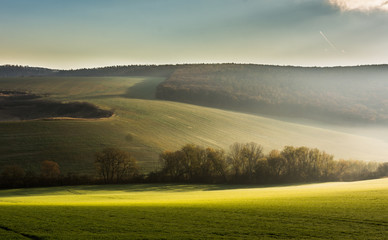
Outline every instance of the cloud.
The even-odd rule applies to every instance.
[[[377,10],[380,11],[387,11],[388,13],[388,0],[328,0],[330,4],[335,6],[341,9],[341,11],[353,11],[368,12]]]

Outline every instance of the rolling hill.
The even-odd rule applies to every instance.
[[[38,170],[40,161],[53,160],[59,163],[63,172],[94,173],[94,153],[106,146],[116,146],[129,151],[137,158],[144,172],[150,171],[158,167],[158,154],[164,150],[175,150],[186,143],[190,143],[227,149],[233,142],[256,142],[263,145],[265,151],[281,148],[286,145],[316,147],[334,155],[338,158],[384,161],[388,153],[388,143],[378,139],[333,130],[286,122],[248,114],[155,99],[155,89],[166,78],[160,77],[74,77],[41,76],[37,77],[0,78],[0,89],[30,92],[36,94],[44,95],[45,99],[65,102],[74,101],[89,102],[103,109],[115,111],[112,118],[96,119],[40,119],[25,121],[0,121],[0,165],[19,164],[33,170]]]
[[[158,86],[157,97],[161,99],[170,100],[220,108],[291,119],[308,119],[318,122],[345,125],[357,125],[374,124],[387,126],[388,120],[388,107],[386,97],[388,90],[388,66],[384,65],[349,67],[334,67],[328,68],[280,66],[236,64],[212,64],[202,65],[181,66],[169,76],[167,80]]]

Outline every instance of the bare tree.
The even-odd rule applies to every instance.
[[[162,172],[169,178],[171,178],[168,180],[177,181],[181,181],[185,180],[185,176],[187,173],[186,164],[184,163],[185,159],[185,156],[183,152],[179,150],[174,152],[170,151],[164,151],[164,152],[160,154],[159,159],[163,167]]]
[[[221,180],[225,182],[227,181],[227,165],[226,160],[225,153],[223,150],[219,150],[211,148],[206,148],[207,160],[209,161],[211,168],[212,178],[216,178],[221,177]]]
[[[115,148],[111,147],[107,147],[100,152],[96,153],[95,157],[95,162],[98,174],[102,177],[105,183],[119,183],[119,182],[130,178],[135,176],[138,172],[138,168],[136,159],[131,156],[128,152]]]
[[[228,161],[236,178],[248,179],[248,181],[252,181],[254,176],[257,165],[259,160],[264,157],[263,150],[262,146],[253,142],[243,144],[239,143],[235,143],[230,146],[230,150],[229,154]]]
[[[271,176],[272,176],[277,180],[279,180],[286,172],[286,159],[284,159],[278,150],[272,150],[268,155],[267,159]]]
[[[53,161],[46,160],[41,163],[41,176],[46,179],[58,179],[60,175],[60,168],[58,164],[54,161]]]
[[[25,172],[23,168],[22,168],[18,165],[8,165],[3,168],[3,170],[0,175],[0,181],[2,186],[9,187],[19,187],[23,185],[23,181],[25,176]]]

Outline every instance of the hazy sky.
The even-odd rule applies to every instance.
[[[108,0],[0,0],[0,64],[17,64],[58,68],[71,68],[131,64],[193,63],[211,62],[227,62],[310,66],[349,65],[388,63],[388,2],[384,0]]]

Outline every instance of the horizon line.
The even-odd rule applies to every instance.
[[[67,68],[55,68],[47,67],[36,65],[29,65],[15,64],[7,63],[0,65],[0,67],[9,66],[19,67],[34,68],[39,68],[52,70],[63,71],[87,70],[114,67],[119,67],[140,66],[167,66],[200,65],[248,65],[266,66],[285,67],[308,68],[335,68],[356,67],[379,66],[384,66],[388,65],[388,63],[376,63],[352,65],[320,65],[322,66],[314,65],[299,65],[277,64],[264,63],[234,62],[212,62],[214,63],[206,62],[192,62],[190,63],[137,63],[127,64],[107,65],[103,65],[91,67]]]

